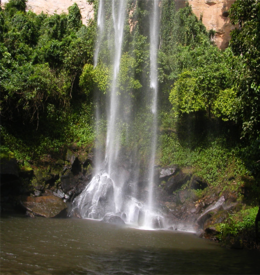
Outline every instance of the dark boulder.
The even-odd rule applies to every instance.
[[[200,190],[204,190],[207,186],[208,188],[208,186],[207,182],[203,180],[199,177],[195,176],[193,176],[191,180],[190,187],[191,189]]]
[[[191,176],[190,174],[186,174],[180,171],[172,176],[171,176],[165,184],[165,185],[164,189],[170,194],[171,194],[175,191],[179,189],[186,183],[190,180]]]
[[[1,190],[0,195],[0,202],[1,206],[0,208],[0,212],[4,213],[5,212],[14,212],[25,213],[24,208],[20,206],[19,196],[22,194],[29,194],[29,192],[34,191],[31,186],[31,179],[33,175],[32,169],[24,166],[20,170],[17,160],[14,158],[7,157],[5,158],[1,158],[0,183]]]
[[[12,158],[3,158],[0,160],[1,164],[0,176],[1,198],[1,202],[6,201],[8,201],[10,196],[17,195],[20,193],[21,184],[21,181],[19,177],[19,167],[16,159]]]
[[[61,176],[61,187],[63,191],[63,192],[77,195],[81,193],[89,182],[89,179],[85,177],[82,173],[75,175],[69,169],[65,174]]]
[[[61,184],[62,190],[66,193],[72,189],[74,188],[74,184],[73,182],[74,178],[73,174],[69,171],[67,171],[66,174],[61,176]]]
[[[125,223],[122,218],[116,215],[112,214],[106,214],[102,220],[104,222],[113,224],[118,225],[125,225]]]
[[[73,175],[77,175],[82,172],[82,169],[81,164],[78,158],[75,158],[74,162],[73,163],[71,169],[71,173],[72,171]]]
[[[19,167],[16,159],[14,158],[1,158],[0,163],[1,161],[1,167],[0,174],[3,175],[8,175],[16,177],[20,176],[19,175]]]

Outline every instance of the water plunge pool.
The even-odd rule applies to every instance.
[[[133,229],[125,226],[121,227],[92,220],[70,219],[47,219],[38,217],[33,219],[17,216],[7,216],[0,219],[1,235],[1,274],[125,274],[259,274],[260,270],[259,263],[260,253],[256,251],[236,250],[224,249],[217,244],[207,240],[199,238],[193,234],[161,230],[154,230],[150,231]]]

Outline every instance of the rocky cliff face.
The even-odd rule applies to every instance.
[[[216,33],[213,39],[218,47],[221,49],[225,49],[228,45],[230,38],[230,32],[234,27],[230,22],[228,15],[228,11],[235,0],[188,0],[188,1],[192,8],[194,13],[198,18],[202,17],[203,24],[206,26],[207,30],[213,29]],[[94,12],[93,5],[88,3],[84,0],[28,0],[27,5],[28,10],[31,10],[37,14],[42,12],[50,14],[54,14],[55,13],[59,14],[63,12],[67,13],[67,10],[69,6],[73,5],[73,3],[77,3],[81,11],[83,24],[87,24],[87,20],[94,18]],[[175,0],[177,9],[178,8],[184,7],[187,0]],[[9,1],[7,0],[2,0],[2,4]]]
[[[228,15],[228,12],[231,6],[236,0],[188,0],[189,3],[194,13],[198,18],[202,17],[202,23],[206,26],[207,30],[211,29],[215,31],[215,35],[213,39],[218,47],[221,49],[225,49],[228,45],[230,38],[230,32],[234,27],[230,22]],[[185,6],[186,0],[176,0],[176,8],[180,8]]]
[[[83,24],[87,24],[88,20],[94,18],[94,12],[93,5],[86,2],[88,1],[84,0],[28,0],[27,5],[27,10],[31,10],[37,14],[40,14],[41,12],[49,14],[53,14],[58,13],[56,14],[67,13],[68,11],[68,7],[72,6],[76,2],[78,6],[81,11],[82,19]],[[7,0],[2,0],[2,4],[3,4],[9,1]]]

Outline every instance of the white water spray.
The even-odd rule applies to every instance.
[[[153,0],[153,7],[152,12],[150,16],[150,86],[152,94],[151,111],[153,118],[152,132],[151,151],[149,170],[148,178],[149,182],[148,199],[148,207],[147,211],[145,215],[144,226],[149,228],[153,226],[154,215],[157,216],[153,212],[153,206],[154,184],[155,160],[157,140],[157,108],[158,86],[158,82],[157,59],[158,45],[159,33],[158,35],[159,30],[158,26],[159,18],[159,11],[158,0]]]
[[[111,174],[117,157],[120,146],[120,142],[118,138],[119,134],[119,130],[117,127],[116,119],[118,116],[118,108],[119,100],[117,94],[117,79],[120,67],[120,63],[122,50],[123,37],[124,25],[126,10],[126,1],[120,1],[119,7],[114,6],[116,0],[112,0],[112,13],[114,33],[114,49],[113,72],[112,83],[111,87],[110,96],[110,105],[108,117],[107,137],[106,146],[106,152],[105,161],[108,166],[108,173]]]
[[[102,39],[104,27],[104,5],[103,1],[105,0],[100,0],[99,3],[98,15],[97,20],[97,29],[98,27],[97,34],[97,38],[95,47],[94,60],[94,67],[96,67],[97,66],[100,49],[101,43],[102,43]]]
[[[108,48],[112,57],[112,72],[110,90],[107,97],[108,99],[106,144],[104,160],[101,160],[101,153],[97,151],[96,164],[96,172],[94,176],[83,192],[73,201],[73,211],[77,211],[81,218],[102,219],[107,215],[113,215],[118,216],[123,219],[126,223],[136,226],[140,226],[151,229],[155,227],[163,227],[163,217],[154,211],[153,202],[154,193],[153,188],[155,170],[154,172],[157,138],[157,105],[158,89],[157,56],[158,44],[159,0],[153,0],[153,6],[150,18],[150,85],[143,90],[150,90],[151,105],[150,110],[152,118],[150,147],[149,162],[149,168],[147,173],[148,187],[148,198],[141,200],[137,197],[140,190],[138,186],[139,178],[139,167],[131,174],[120,161],[126,157],[121,155],[122,148],[120,138],[122,135],[122,130],[119,123],[125,115],[124,122],[128,122],[131,120],[120,106],[128,106],[129,102],[119,96],[118,83],[122,53],[124,26],[127,4],[127,0],[112,0],[110,4],[111,10],[111,15],[113,30],[107,32],[108,38]],[[102,45],[102,40],[105,30],[104,16],[107,11],[105,8],[106,0],[99,0],[98,20],[98,35],[96,45],[94,60],[94,66],[96,67],[99,61],[100,50]],[[99,111],[97,107],[97,116],[99,115]]]

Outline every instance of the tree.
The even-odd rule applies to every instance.
[[[5,10],[11,13],[11,14],[15,13],[16,10],[20,11],[25,12],[26,8],[26,4],[27,0],[9,0],[9,2],[5,4]]]
[[[72,29],[78,30],[81,26],[82,25],[81,18],[81,14],[77,4],[75,2],[70,8],[69,6],[68,22],[68,26],[71,30]]]
[[[81,96],[87,96],[79,86],[79,79],[84,65],[91,62],[93,57],[94,31],[92,24],[88,27],[82,25],[80,12],[78,6],[74,5],[69,8],[69,14],[56,15],[48,16],[43,14],[37,15],[30,11],[25,13],[25,5],[26,1],[11,0],[4,9],[0,11],[0,29],[1,33],[0,48],[0,59],[1,119],[2,125],[10,125],[13,129],[12,125],[31,124],[37,129],[40,121],[48,125],[49,112],[52,108],[52,117],[63,112],[64,118],[69,112],[71,107],[77,100],[82,102]]]
[[[207,112],[208,116],[220,117],[224,120],[235,120],[237,109],[236,89],[234,91],[232,76],[233,56],[232,52],[229,50],[222,52],[214,46],[201,47],[199,46],[193,53],[186,57],[190,62],[190,67],[187,69],[182,71],[174,85],[169,98],[172,105],[175,116],[178,117],[184,113],[188,113],[202,111]]]
[[[239,115],[243,123],[243,136],[247,136],[251,139],[259,138],[260,132],[260,2],[257,0],[237,0],[232,6],[230,10],[230,18],[232,23],[237,25],[237,28],[231,32],[231,38],[230,45],[235,55],[239,56],[242,62],[240,73],[236,79],[240,109]]]

